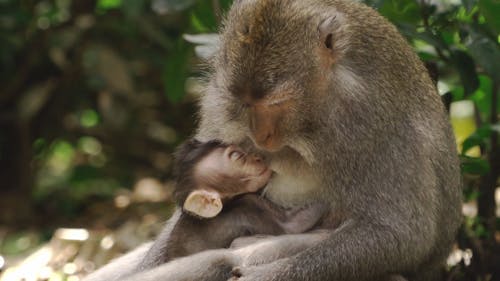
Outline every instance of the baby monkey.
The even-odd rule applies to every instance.
[[[204,218],[213,218],[222,211],[223,203],[228,201],[239,195],[247,193],[255,193],[264,187],[270,179],[272,172],[266,165],[261,157],[255,154],[248,154],[236,146],[223,144],[216,140],[203,143],[193,139],[182,145],[177,154],[176,173],[176,189],[174,193],[175,202],[187,213]]]
[[[173,216],[179,216],[177,223],[173,226],[168,223],[151,248],[140,265],[141,270],[152,268],[176,258],[187,256],[210,249],[225,248],[229,247],[236,238],[260,234],[269,235],[295,234],[305,232],[316,226],[326,212],[327,206],[319,204],[297,208],[285,209],[274,204],[256,193],[265,186],[271,177],[272,173],[260,156],[246,153],[235,145],[227,145],[218,141],[201,142],[193,139],[188,141],[181,145],[176,154],[175,168],[174,172],[176,183],[174,198],[177,204],[182,208],[182,212],[177,211]]]

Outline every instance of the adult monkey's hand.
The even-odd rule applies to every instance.
[[[285,259],[266,264],[261,265],[239,266],[233,269],[232,274],[234,275],[227,281],[271,281],[281,272],[285,271],[286,258]]]

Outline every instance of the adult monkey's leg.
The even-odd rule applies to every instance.
[[[254,266],[263,266],[265,269],[266,265],[272,266],[273,262],[282,263],[288,258],[316,245],[327,238],[331,234],[327,231],[323,230],[318,230],[309,233],[286,235],[271,237],[258,238],[258,236],[254,237],[245,237],[235,240],[234,245],[244,245],[247,241],[251,243],[253,241],[254,243],[240,248],[235,251],[235,254],[240,257],[240,265],[243,267],[236,267],[233,271],[234,277],[230,280],[238,280],[238,276],[245,275],[245,271]],[[370,281],[408,281],[401,275],[393,274],[377,279],[370,279]]]
[[[153,249],[155,245],[151,242],[143,245],[129,253],[119,258],[112,261],[108,264],[86,277],[83,281],[109,281],[122,280],[122,279],[142,271],[140,265],[144,260],[147,254],[152,252],[160,254],[161,249]],[[170,231],[177,223],[180,217],[181,211],[177,210],[168,221],[164,231]]]
[[[286,257],[294,255],[308,248],[313,246],[326,237],[326,233],[322,232],[314,232],[304,234],[275,236],[259,239],[253,244],[235,249],[221,249],[202,252],[197,254],[182,258],[176,259],[163,265],[141,272],[119,280],[128,281],[224,281],[230,279],[232,275],[232,269],[240,265],[265,264]]]
[[[112,261],[110,263],[99,269],[95,272],[84,278],[84,281],[110,281],[121,280],[124,278],[137,272],[137,266],[144,257],[146,253],[150,248],[153,243],[147,243],[128,253],[123,256]]]

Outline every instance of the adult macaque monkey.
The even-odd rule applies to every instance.
[[[333,230],[330,238],[292,257],[261,266],[241,268],[239,280],[371,280],[392,272],[401,273],[410,280],[437,280],[461,220],[461,184],[458,158],[451,128],[439,96],[423,64],[394,26],[370,8],[352,1],[322,0],[240,0],[233,5],[222,32],[221,45],[214,60],[208,89],[201,101],[201,121],[198,136],[201,140],[220,139],[227,143],[245,144],[249,138],[257,148],[266,152],[276,176],[269,183],[266,194],[270,200],[282,205],[295,206],[315,201],[320,197],[330,202],[333,213],[343,216],[341,230]]]
[[[322,280],[379,280],[392,273],[400,273],[409,280],[439,280],[440,267],[444,262],[461,221],[461,186],[459,166],[453,135],[443,106],[438,94],[421,61],[395,27],[373,10],[360,3],[345,0],[241,0],[235,2],[228,15],[221,34],[221,42],[213,61],[207,90],[200,103],[201,120],[197,138],[204,142],[215,139],[259,150],[271,160],[271,167],[276,173],[268,185],[265,193],[268,199],[284,206],[300,206],[322,199],[330,202],[332,212],[342,222],[326,239],[293,256],[262,265],[241,267],[236,270],[234,278],[241,281]]]

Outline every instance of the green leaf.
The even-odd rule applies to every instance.
[[[384,0],[379,12],[393,22],[400,23],[410,23],[417,24],[420,20],[420,8],[416,1],[412,0]]]
[[[441,37],[443,42],[447,45],[452,45],[458,42],[459,41],[458,37],[457,32],[454,32],[444,31],[442,32],[441,33]]]
[[[464,99],[464,88],[459,86],[454,88],[451,90],[452,98],[453,96],[453,101],[459,101]]]
[[[431,32],[427,30],[423,31],[417,31],[417,29],[412,25],[402,23],[404,24],[398,24],[399,30],[405,35],[411,38],[420,40],[425,42],[439,49],[445,50],[448,49],[448,46],[444,40],[438,35]]]
[[[176,49],[168,56],[164,67],[163,74],[163,80],[166,93],[167,97],[171,102],[176,103],[180,101],[184,97],[185,93],[185,83],[188,76],[188,67],[187,61],[191,58],[192,54],[191,49],[187,43],[180,39],[177,44]]]
[[[486,19],[486,24],[490,26],[495,33],[498,34],[500,33],[500,1],[498,0],[479,0],[479,9],[481,13]]]
[[[92,179],[100,178],[103,176],[100,170],[88,165],[80,165],[75,167],[74,168],[70,181],[73,183],[83,182],[87,180]]]
[[[458,21],[464,23],[470,24],[474,22],[474,18],[477,13],[478,8],[474,6],[469,10],[462,6],[460,7],[458,7],[456,14],[455,14],[453,19]]]
[[[468,156],[461,155],[461,168],[463,173],[478,175],[483,175],[489,172],[490,168],[490,167],[487,161],[481,158],[468,157]]]
[[[479,66],[481,66],[486,73],[492,77],[495,82],[500,83],[500,49],[499,44],[480,32],[478,28],[473,26],[469,31],[468,35],[465,39],[465,44],[468,48],[471,55]]]
[[[488,122],[491,113],[492,89],[492,81],[490,77],[485,75],[479,75],[480,87],[468,98],[474,101],[477,108],[478,108],[481,118],[484,122]],[[500,102],[499,100],[497,107],[500,110]]]
[[[121,7],[123,11],[126,16],[132,18],[136,18],[142,15],[145,5],[145,1],[143,0],[122,0],[123,2],[122,7]]]
[[[475,226],[474,230],[474,234],[478,237],[486,237],[490,234],[489,233],[487,229],[484,225],[483,223],[479,223]]]
[[[477,2],[477,0],[463,0],[461,1],[467,12],[470,13],[476,4]]]
[[[218,23],[214,14],[213,5],[212,7],[211,1],[198,1],[195,6],[194,6],[190,16],[191,20],[191,24],[194,29],[194,31],[199,32],[212,32],[217,31]]]
[[[219,1],[222,9],[226,11],[228,10],[233,2],[233,0],[221,0]]]
[[[122,5],[122,0],[98,0],[97,5],[97,9],[100,10],[106,10],[118,8]]]
[[[492,130],[490,126],[485,126],[480,128],[479,128],[470,136],[463,142],[462,149],[462,154],[464,154],[470,149],[476,146],[484,146],[485,142],[485,140],[491,136]]]
[[[203,33],[208,32],[210,28],[204,25],[203,21],[198,18],[196,14],[192,13],[190,16],[190,19],[191,25],[194,29],[196,33]]]
[[[480,194],[481,193],[472,186],[469,186],[464,189],[464,201],[467,202],[471,201],[476,200],[479,198]]]
[[[464,91],[465,97],[473,93],[478,89],[479,85],[479,81],[478,76],[476,72],[476,67],[473,59],[466,53],[462,51],[456,50],[458,51],[453,51],[452,55],[452,59],[458,71],[464,88],[465,93]]]
[[[88,128],[95,127],[99,122],[99,116],[97,112],[95,110],[91,109],[87,109],[82,112],[80,118],[80,125],[83,127]]]

